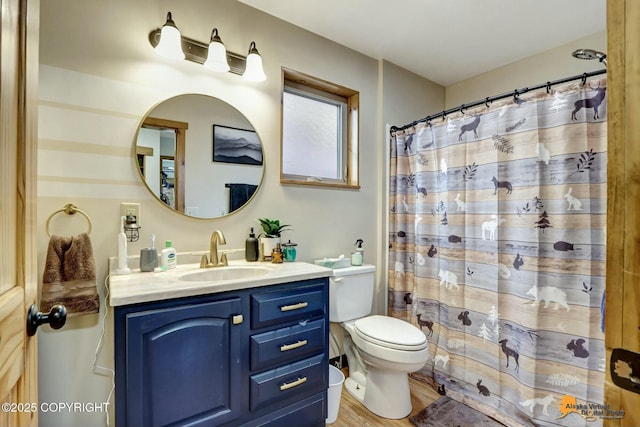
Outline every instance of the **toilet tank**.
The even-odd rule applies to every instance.
[[[330,278],[329,301],[329,318],[331,322],[342,322],[359,318],[364,317],[370,314],[372,309],[375,285],[375,266],[371,265],[362,265],[343,268],[333,270],[333,274]]]

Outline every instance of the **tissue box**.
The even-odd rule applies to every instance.
[[[314,260],[314,264],[322,266],[328,268],[335,269],[349,267],[350,265],[350,258],[325,258],[324,259]]]

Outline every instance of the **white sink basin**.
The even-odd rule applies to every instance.
[[[271,271],[270,268],[262,266],[227,266],[223,267],[218,267],[199,270],[200,271],[185,274],[179,277],[180,280],[185,281],[210,282],[214,282],[243,279],[248,278],[265,275]]]

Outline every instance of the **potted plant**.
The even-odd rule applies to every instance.
[[[269,257],[278,243],[281,243],[281,233],[286,230],[285,228],[291,226],[286,224],[280,224],[280,220],[273,220],[266,218],[259,218],[258,220],[264,232],[259,235],[261,245],[263,251],[263,255]]]

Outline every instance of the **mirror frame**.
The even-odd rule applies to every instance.
[[[182,93],[162,100],[150,107],[138,125],[133,141],[133,158],[138,175],[149,192],[158,203],[173,212],[180,214],[189,218],[207,220],[224,218],[232,215],[242,210],[253,201],[261,187],[265,176],[266,161],[265,156],[264,144],[252,123],[248,120],[244,114],[231,104],[221,99],[208,94],[196,93]],[[157,107],[168,101],[182,96],[198,96],[205,97],[225,105],[241,116],[250,126],[251,130],[255,132],[261,146],[262,156],[262,161],[260,177],[256,189],[246,202],[240,207],[223,215],[208,217],[189,215],[185,213],[185,182],[186,132],[189,126],[188,122],[153,117],[153,113]],[[139,154],[144,155],[144,151],[138,147],[138,139],[142,128],[161,129],[173,129],[176,135],[175,168],[175,179],[174,183],[175,193],[175,208],[164,203],[156,193],[150,188],[138,159]],[[213,130],[213,123],[211,129]]]

